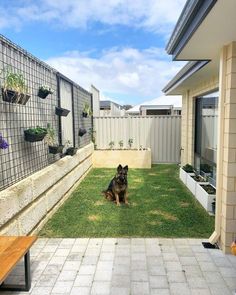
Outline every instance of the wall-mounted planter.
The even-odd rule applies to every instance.
[[[87,133],[86,129],[79,128],[79,136],[81,137]]]
[[[49,153],[55,154],[62,153],[64,146],[65,145],[59,145],[57,146],[49,146]]]
[[[11,103],[15,103],[25,105],[28,101],[30,97],[31,96],[26,94],[20,93],[20,94],[17,92],[12,90],[6,89],[5,91],[2,87],[2,97],[3,101],[5,101]]]
[[[72,156],[76,154],[78,148],[74,147],[69,147],[66,151],[66,155],[68,155]]]
[[[59,107],[56,107],[55,111],[56,115],[61,116],[67,116],[69,114],[70,110]]]
[[[89,117],[88,116],[88,113],[86,112],[82,112],[82,116],[85,118]]]
[[[42,141],[46,135],[47,133],[46,131],[41,133],[36,134],[32,134],[29,130],[24,130],[24,135],[25,141],[30,142],[35,142]]]
[[[207,186],[209,186],[209,184],[201,184],[197,183],[196,186],[196,197],[197,199],[201,204],[208,212],[212,212],[212,203],[216,197],[216,195],[215,194],[211,194],[207,193],[207,191],[202,187]]]
[[[38,96],[43,99],[45,99],[50,93],[51,95],[51,92],[46,90],[43,90],[39,88],[38,92]]]

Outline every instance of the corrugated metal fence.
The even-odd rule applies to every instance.
[[[109,149],[109,144],[112,140],[114,143],[114,148],[120,148],[119,142],[122,140],[124,145],[123,148],[128,148],[128,143],[129,139],[133,139],[133,143],[132,148],[151,148],[152,154],[152,163],[177,163],[180,161],[181,127],[181,116],[149,116],[145,117],[139,116],[137,117],[94,117],[94,126],[96,141],[96,145],[98,149]]]

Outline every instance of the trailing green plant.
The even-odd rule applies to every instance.
[[[57,146],[58,144],[58,143],[55,138],[55,129],[52,128],[50,123],[47,123],[47,129],[46,127],[47,133],[45,139],[45,143],[49,145],[50,146]]]
[[[133,140],[131,137],[128,141],[129,148],[131,149],[132,148]]]
[[[93,128],[92,126],[91,129],[90,127],[88,132],[91,138],[91,140],[94,144],[95,147],[96,143],[96,137],[95,136],[96,132]]]
[[[93,114],[89,104],[86,102],[85,103],[83,109],[83,113],[84,117],[88,116],[92,116],[92,114]]]
[[[112,141],[110,142],[109,143],[110,150],[111,148],[112,150],[115,144],[114,141]]]
[[[39,90],[46,93],[51,94],[55,93],[54,92],[54,90],[53,90],[47,85],[43,85],[39,87]]]
[[[34,135],[43,134],[47,134],[47,128],[43,128],[43,127],[38,126],[34,128],[31,128],[27,129],[27,132],[30,134]]]
[[[194,169],[192,165],[188,164],[184,165],[182,168],[185,172],[190,173],[194,173]]]
[[[124,145],[123,140],[120,140],[118,143],[120,147],[120,149],[122,149]]]

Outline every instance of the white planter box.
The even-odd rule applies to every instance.
[[[179,177],[184,184],[186,185],[187,177],[187,172],[181,168],[180,167],[179,173]]]
[[[212,203],[216,197],[216,195],[208,194],[202,187],[198,182],[196,185],[196,198],[201,204],[208,212],[212,212]],[[208,184],[207,182],[206,184]]]
[[[196,174],[192,173],[188,173],[187,176],[186,182],[187,188],[191,191],[194,196],[195,196],[196,192],[196,184],[197,182],[190,176],[194,176]]]

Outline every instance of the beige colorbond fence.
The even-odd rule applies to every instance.
[[[120,148],[119,141],[122,140],[124,144],[124,148],[128,148],[128,141],[131,137],[133,140],[132,148],[151,148],[152,154],[152,163],[180,163],[181,133],[181,116],[149,116],[145,117],[139,116],[137,117],[94,117],[94,126],[97,149],[109,149],[109,143],[114,140],[114,148]]]

